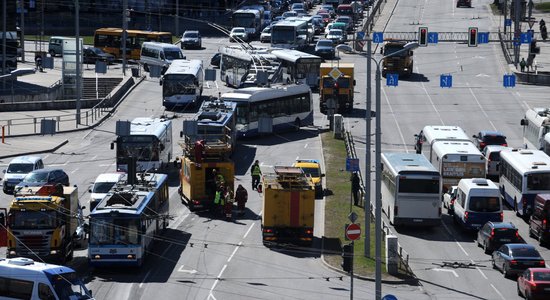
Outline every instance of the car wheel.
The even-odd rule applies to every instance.
[[[506,269],[505,263],[504,265],[503,263],[502,269],[503,277],[505,278],[509,278],[509,275]]]
[[[497,269],[497,266],[496,266],[494,258],[492,258],[491,263],[492,263],[492,267],[493,269]]]

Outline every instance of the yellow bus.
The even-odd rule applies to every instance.
[[[137,30],[127,30],[127,40],[126,44],[127,52],[127,59],[131,59],[140,60],[140,52],[142,43],[150,41],[168,43],[172,43],[172,34],[169,32],[161,32]],[[94,47],[102,49],[104,52],[112,54],[118,59],[122,58],[122,28],[100,28],[95,31],[94,40]]]

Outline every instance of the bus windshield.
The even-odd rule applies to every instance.
[[[550,190],[550,173],[535,173],[531,174],[527,174],[527,190],[531,191],[540,190]]]
[[[233,27],[238,27],[253,28],[256,26],[254,25],[255,19],[255,15],[251,13],[235,13],[233,16]]]
[[[295,31],[293,27],[274,27],[272,31],[272,35],[271,37],[272,43],[293,43],[295,39]]]
[[[71,272],[58,274],[53,274],[46,272],[46,274],[50,282],[54,289],[56,294],[60,300],[87,299],[92,299],[89,291],[75,272]]]
[[[25,211],[18,211],[10,213],[10,227],[14,229],[22,229],[26,228],[41,229],[52,228],[56,227],[57,223],[57,214],[53,211],[32,211],[29,210]]]
[[[429,179],[414,179],[410,178],[400,177],[399,182],[399,193],[421,193],[438,194],[439,192],[440,184],[439,180]]]
[[[183,75],[171,76],[166,76],[163,80],[163,96],[171,96],[181,94],[187,95],[191,95],[195,94],[196,90],[197,82],[195,76],[188,74],[181,74]]]
[[[152,136],[146,136],[132,135],[130,136],[125,136],[119,137],[117,144],[117,157],[129,157],[133,156],[139,158],[137,159],[143,161],[146,160],[158,160],[158,141]]]
[[[469,207],[467,208],[471,211],[478,212],[497,212],[501,209],[498,197],[470,197]]]
[[[249,110],[248,105],[247,105],[243,103],[239,103],[237,106],[236,111],[236,123],[242,125],[248,124],[248,118]]]
[[[138,220],[125,218],[127,219],[92,219],[90,226],[90,244],[106,245],[110,245],[114,244],[123,245],[137,244],[139,241],[139,235]]]

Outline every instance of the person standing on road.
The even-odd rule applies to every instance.
[[[520,61],[520,68],[521,72],[524,72],[526,64],[525,58],[521,58],[523,59]]]
[[[237,202],[238,214],[240,216],[244,215],[245,204],[247,201],[248,195],[246,190],[240,183],[235,194],[235,201]]]
[[[254,164],[253,164],[251,168],[252,183],[252,187],[253,191],[255,189],[257,190],[258,185],[260,182],[261,171],[258,160],[256,160]]]
[[[359,202],[359,198],[360,182],[357,172],[353,172],[352,175],[351,182],[352,188],[352,192],[354,204],[356,206],[358,206]]]

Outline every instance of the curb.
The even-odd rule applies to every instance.
[[[6,155],[4,156],[0,156],[0,159],[10,158],[12,157],[29,155],[38,154],[44,153],[53,152],[57,150],[69,142],[69,140],[67,139],[65,140],[56,146],[52,148],[43,150],[34,151],[22,153]]]

